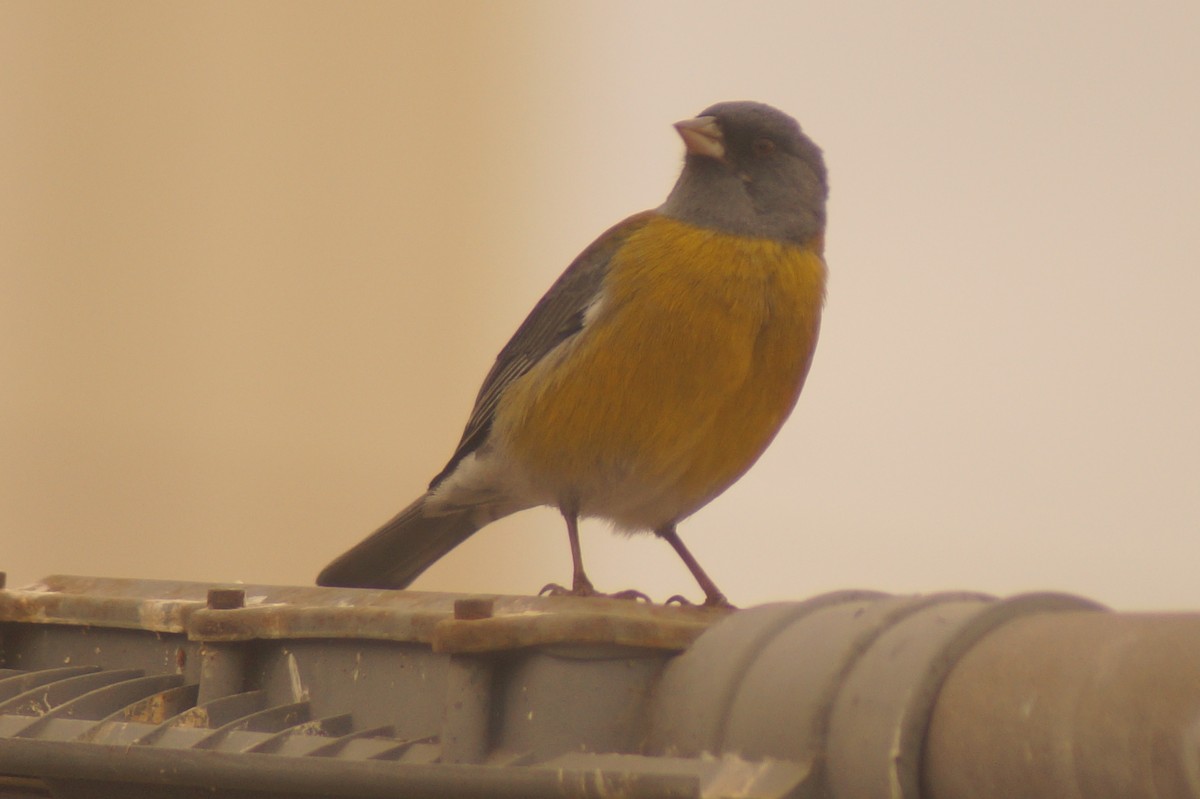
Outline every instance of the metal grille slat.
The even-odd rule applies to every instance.
[[[74,676],[37,686],[16,695],[4,702],[0,703],[0,714],[33,715],[40,717],[52,714],[57,707],[82,695],[111,684],[143,676],[144,672],[139,669],[119,669],[121,670],[100,671]]]
[[[101,668],[97,666],[77,666],[33,671],[6,669],[0,671],[0,704],[6,702],[17,695],[46,684],[71,677],[98,672]]]

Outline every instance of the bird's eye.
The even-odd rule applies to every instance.
[[[767,156],[774,152],[776,148],[775,142],[768,138],[763,137],[755,140],[753,144],[753,148],[755,155],[762,157]]]

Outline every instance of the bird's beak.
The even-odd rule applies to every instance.
[[[725,150],[723,133],[717,124],[716,118],[711,116],[701,116],[694,118],[677,122],[674,126],[684,141],[688,153],[712,158],[721,161],[725,161]]]

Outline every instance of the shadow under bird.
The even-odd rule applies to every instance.
[[[682,172],[663,205],[617,223],[581,253],[545,294],[503,349],[483,383],[458,447],[425,494],[320,572],[318,585],[403,589],[432,564],[491,521],[542,504],[558,508],[566,520],[574,571],[571,589],[549,586],[556,594],[597,595],[582,564],[578,528],[580,517],[604,518],[623,531],[651,531],[675,548],[705,593],[705,605],[728,606],[728,601],[681,541],[675,526],[728,488],[758,459],[789,415],[802,389],[817,341],[825,288],[824,237],[828,180],[821,152],[790,116],[762,103],[727,101],[675,125],[687,148]]]

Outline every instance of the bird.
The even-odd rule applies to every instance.
[[[500,352],[483,382],[457,448],[423,495],[319,573],[321,586],[406,589],[427,568],[490,522],[534,506],[556,507],[565,519],[573,567],[571,588],[550,584],[550,593],[615,596],[598,592],[585,572],[580,546],[579,519],[607,519],[618,532],[651,532],[673,547],[705,594],[704,606],[733,607],[678,536],[677,525],[731,486],[757,461],[793,410],[809,371],[819,334],[827,271],[824,255],[828,179],[822,151],[789,115],[763,102],[720,102],[674,125],[684,144],[683,167],[664,203],[615,224],[586,248],[551,286]]]

